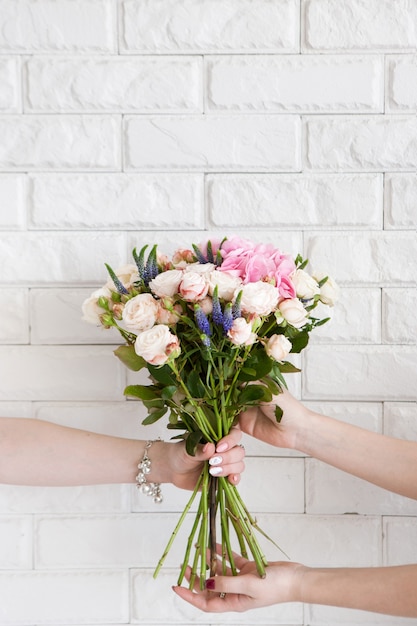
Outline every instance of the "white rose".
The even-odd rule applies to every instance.
[[[171,297],[178,293],[178,288],[183,276],[183,272],[175,269],[159,273],[154,279],[149,282],[149,287],[154,294],[160,298]]]
[[[297,269],[291,274],[290,278],[295,288],[298,298],[309,300],[309,299],[313,299],[316,294],[319,294],[320,289],[316,280],[306,272],[303,270]]]
[[[96,325],[101,325],[100,317],[106,311],[98,305],[99,298],[105,298],[108,300],[110,309],[112,308],[111,291],[107,287],[103,287],[93,292],[90,297],[85,300],[82,305],[83,320]]]
[[[195,262],[197,263],[191,263],[187,265],[184,269],[185,272],[192,272],[206,276],[210,275],[209,274],[215,270],[215,265],[212,263],[201,263]]]
[[[283,361],[287,357],[291,350],[292,346],[291,342],[282,334],[273,334],[268,340],[265,347],[266,352],[268,356],[277,361]]]
[[[132,264],[127,264],[117,269],[115,272],[116,275],[126,289],[130,289],[134,283],[138,281],[140,277],[136,265]],[[106,284],[106,287],[114,291],[115,290],[115,286],[111,277]]]
[[[180,353],[180,349],[178,337],[171,333],[167,325],[158,325],[142,332],[137,336],[134,347],[136,353],[149,363],[156,366],[165,364],[171,358],[176,358]]]
[[[264,282],[255,282],[246,284],[242,288],[241,308],[243,312],[251,314],[252,313],[261,316],[266,316],[276,309],[279,297],[279,293],[275,286]],[[237,296],[239,289],[238,289],[234,296]]]
[[[242,284],[241,278],[233,276],[227,272],[215,270],[210,273],[208,278],[209,282],[209,292],[212,296],[215,287],[218,286],[218,297],[226,301],[231,301],[236,291]]]
[[[196,302],[203,299],[207,295],[209,286],[204,276],[195,272],[185,272],[179,287],[179,293],[184,299],[190,302]]]
[[[335,303],[339,297],[340,289],[336,282],[329,276],[326,281],[320,289],[320,301],[324,304],[332,307]],[[324,279],[327,275],[323,272],[315,272],[313,275],[315,279],[319,282]]]
[[[252,332],[252,324],[241,317],[240,317],[233,320],[232,326],[227,334],[231,341],[235,345],[252,345],[257,339],[256,334]]]
[[[283,317],[288,323],[296,328],[301,328],[306,322],[308,315],[301,301],[297,297],[292,299],[286,299],[282,301],[279,305],[279,309]]]
[[[127,329],[136,332],[141,332],[154,326],[156,322],[158,311],[158,304],[151,294],[147,293],[143,293],[136,296],[127,301],[123,310],[122,318]]]

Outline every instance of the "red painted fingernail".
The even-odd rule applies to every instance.
[[[211,579],[207,579],[205,585],[206,589],[210,590],[214,590],[215,588],[215,581],[212,577]]]

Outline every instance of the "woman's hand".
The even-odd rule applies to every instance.
[[[200,475],[204,462],[209,461],[212,473],[217,476],[227,476],[230,483],[236,485],[240,482],[240,475],[244,469],[244,460],[245,452],[243,447],[239,445],[242,435],[239,428],[234,427],[227,436],[223,437],[217,444],[208,443],[203,446],[198,446],[194,457],[189,455],[186,451],[184,443],[170,444],[165,444],[163,452],[166,456],[167,469],[170,478],[163,482],[171,482],[177,487],[190,490],[194,489],[196,483]]]
[[[251,408],[241,413],[239,420],[239,424],[243,432],[258,439],[266,442],[277,447],[297,449],[297,435],[302,429],[308,418],[309,411],[302,403],[297,400],[285,389],[281,393],[273,397],[272,402]],[[282,409],[283,413],[281,420],[278,422],[274,412],[277,405]]]
[[[172,587],[175,593],[198,609],[207,612],[225,612],[232,611],[239,612],[284,602],[300,601],[300,583],[305,567],[297,563],[285,562],[270,563],[266,569],[266,575],[263,580],[257,572],[255,563],[235,554],[235,563],[240,572],[238,576],[217,576],[206,581],[206,591],[199,591],[199,579],[196,580],[195,591],[178,586]],[[190,570],[185,574],[189,578]]]

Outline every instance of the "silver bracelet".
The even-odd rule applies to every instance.
[[[144,494],[153,497],[154,503],[162,503],[163,497],[161,492],[160,483],[148,482],[147,480],[147,476],[151,471],[151,461],[148,455],[148,451],[154,442],[155,441],[161,441],[161,439],[151,441],[146,442],[142,460],[138,463],[138,473],[136,477],[137,488]]]

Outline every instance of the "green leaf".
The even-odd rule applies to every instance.
[[[299,332],[295,337],[290,339],[292,346],[291,353],[298,353],[302,351],[307,345],[309,340],[309,337],[308,332],[304,331]]]
[[[160,419],[167,412],[167,408],[165,406],[163,409],[159,409],[151,413],[142,421],[142,425],[149,425],[154,423]]]
[[[206,394],[205,387],[201,381],[200,377],[194,369],[189,375],[186,380],[186,385],[190,393],[193,398],[203,398]]]
[[[269,375],[272,379],[276,381],[280,387],[288,388],[285,379],[280,371],[278,363],[276,363],[272,369]]]
[[[174,385],[170,385],[165,387],[162,389],[161,397],[165,400],[170,400],[173,396],[177,390],[177,387]]]
[[[189,434],[186,440],[186,449],[187,453],[191,456],[195,456],[196,449],[199,443],[202,438],[202,431],[201,433],[200,429]]]
[[[243,405],[258,403],[259,401],[270,402],[272,399],[272,395],[268,388],[263,385],[247,385],[239,395],[238,402]]]
[[[283,415],[283,411],[282,408],[277,405],[276,405],[274,413],[275,413],[275,416],[277,423],[280,423]]]
[[[244,367],[239,375],[239,380],[248,381],[253,381],[261,379],[270,372],[273,365],[273,361],[267,355],[263,347],[254,351],[246,360]],[[251,375],[246,371],[248,368],[254,370],[254,375]]]
[[[278,384],[278,383],[268,376],[266,376],[260,381],[262,382],[266,385],[270,392],[275,395],[279,394],[281,392],[281,388]]]
[[[136,354],[133,345],[122,345],[117,348],[114,352],[115,356],[126,366],[130,369],[134,371],[138,371],[147,366],[145,359]]]
[[[164,385],[172,385],[175,381],[175,377],[171,369],[168,365],[158,366],[158,367],[148,364],[147,367],[150,374],[156,381]]]
[[[143,385],[131,385],[126,387],[124,391],[124,395],[136,397],[147,401],[155,399],[160,397],[159,391],[156,387],[151,385],[147,386]]]
[[[296,373],[301,371],[301,370],[288,361],[283,361],[278,364],[279,369],[281,373]]]

